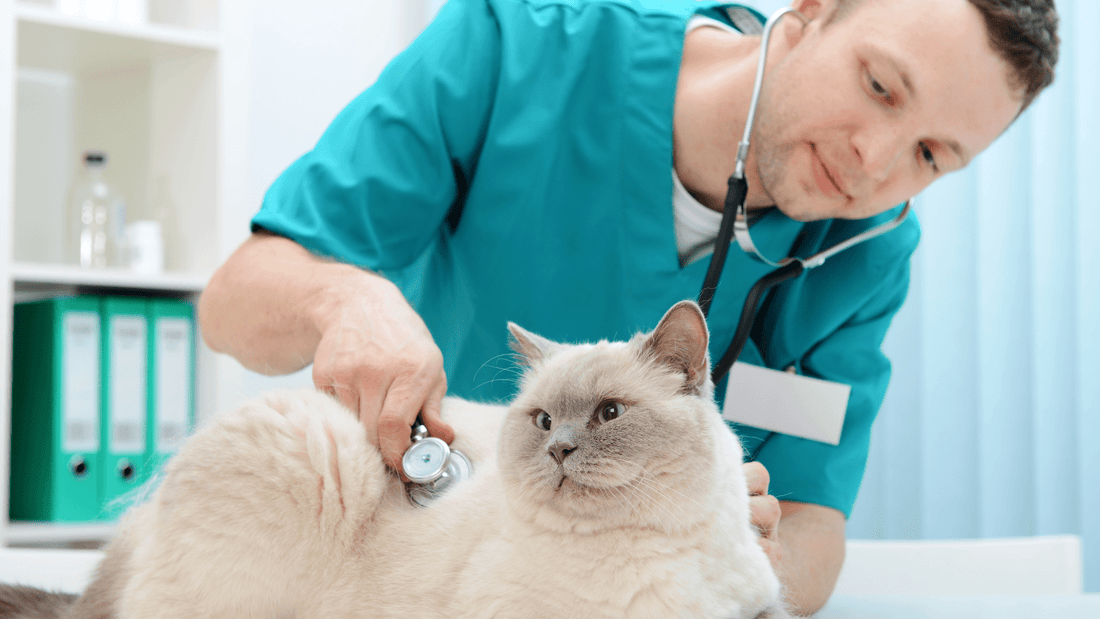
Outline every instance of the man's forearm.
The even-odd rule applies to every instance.
[[[817,505],[785,501],[780,501],[782,512],[779,528],[779,537],[783,555],[778,571],[785,590],[785,597],[792,613],[808,616],[820,609],[831,595],[844,560],[845,538],[845,519],[842,513],[834,509]]]
[[[334,291],[363,285],[363,278],[382,279],[352,266],[322,260],[291,240],[265,233],[252,235],[215,273],[200,298],[198,312],[201,331],[205,341],[213,350],[229,354],[251,370],[270,375],[293,372],[311,364],[321,335],[318,325],[327,305],[333,305]]]

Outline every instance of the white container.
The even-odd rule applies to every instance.
[[[129,268],[136,272],[150,274],[161,273],[164,268],[164,246],[161,223],[154,220],[139,220],[128,224],[126,228],[126,243],[129,255]]]

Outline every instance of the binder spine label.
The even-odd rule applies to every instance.
[[[100,319],[98,313],[75,311],[66,313],[63,318],[64,344],[62,407],[62,423],[63,431],[62,444],[64,452],[93,452],[99,450],[100,395],[99,390],[100,362]]]
[[[191,384],[191,336],[192,324],[189,319],[165,317],[157,319],[155,338],[157,350],[156,379],[158,387],[156,394],[156,448],[159,453],[170,454],[178,451],[187,437],[192,395]]]
[[[147,358],[147,322],[144,316],[119,315],[111,317],[111,367],[109,371],[111,383],[110,396],[111,423],[110,428],[110,452],[118,454],[144,453],[145,449]]]

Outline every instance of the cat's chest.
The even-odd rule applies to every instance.
[[[621,617],[665,613],[658,616],[680,616],[681,611],[694,605],[692,599],[702,593],[696,584],[705,579],[700,568],[705,562],[704,553],[699,545],[687,539],[672,543],[667,539],[656,542],[643,536],[539,536],[516,539],[507,534],[481,548],[479,560],[472,562],[474,568],[465,574],[461,597],[465,598],[459,606],[471,611],[463,617],[482,619],[500,616],[499,609],[513,609],[505,616],[514,617],[514,609],[524,609],[521,617]]]

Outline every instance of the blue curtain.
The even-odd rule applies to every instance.
[[[923,240],[913,262],[913,282],[909,297],[884,345],[894,364],[894,376],[874,430],[869,466],[847,531],[850,538],[972,538],[1073,533],[1085,540],[1085,590],[1100,592],[1100,268],[1097,264],[1100,202],[1096,192],[1100,179],[1100,39],[1083,28],[1100,24],[1100,4],[1092,0],[1057,0],[1063,44],[1055,82],[1001,138],[966,170],[946,177],[920,195],[916,207],[922,222]]]

